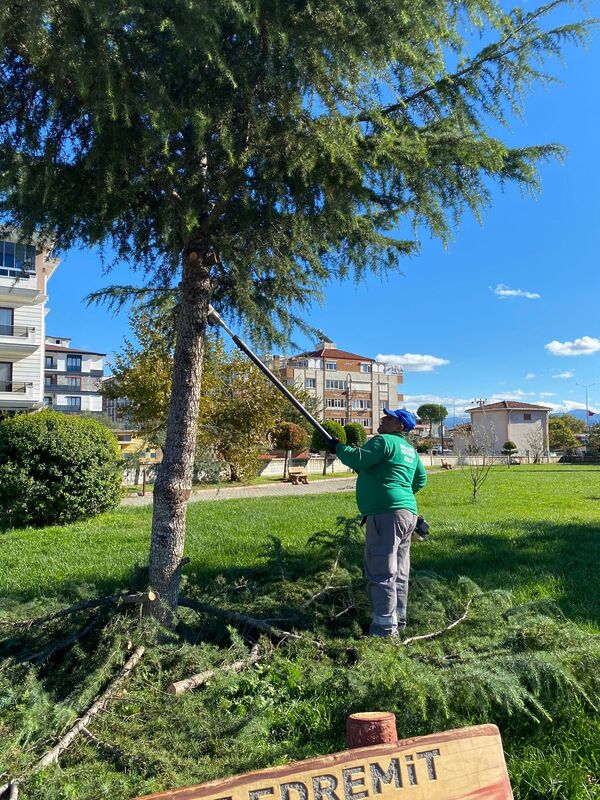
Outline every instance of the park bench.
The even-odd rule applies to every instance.
[[[308,484],[308,473],[306,469],[299,467],[295,468],[289,468],[288,473],[290,482],[294,485],[297,485],[301,483]]]
[[[443,469],[450,470],[452,469],[452,465],[449,462],[445,461],[442,458],[441,463],[442,470]]]

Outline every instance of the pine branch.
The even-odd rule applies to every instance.
[[[438,637],[457,626],[466,619],[473,598],[470,598],[467,604],[464,612],[462,616],[444,628],[440,630],[426,634],[407,638],[407,639],[401,641],[401,645],[409,645],[416,641],[433,639]]]
[[[225,619],[241,627],[249,627],[264,633],[275,639],[284,641],[288,639],[299,641],[308,641],[315,645],[320,649],[324,646],[317,640],[310,640],[298,634],[280,629],[270,625],[262,620],[209,604],[193,600],[193,599],[180,596],[178,604],[183,607],[189,608],[201,613],[205,613]]]
[[[17,659],[18,662],[22,663],[31,661],[35,661],[41,663],[49,658],[57,652],[65,649],[88,634],[100,621],[100,617],[97,616],[83,628],[72,633],[64,639],[58,641],[41,651],[28,654]]]
[[[13,628],[24,628],[28,629],[34,626],[46,623],[52,620],[58,619],[80,611],[119,604],[138,604],[150,602],[154,602],[159,599],[158,593],[153,591],[138,594],[114,595],[80,602],[44,616],[21,621],[0,620],[0,626],[2,625]]]
[[[56,763],[61,755],[87,726],[91,720],[105,709],[108,702],[114,695],[121,684],[125,681],[142,657],[145,650],[144,646],[139,646],[130,657],[117,675],[101,695],[85,713],[57,743],[54,747],[42,756],[33,767],[27,777],[33,776],[51,764]],[[13,791],[12,786],[16,785],[17,789],[24,779],[15,779],[0,787],[0,796],[9,789]]]
[[[158,295],[165,296],[172,296],[176,295],[176,289],[169,287],[138,287],[130,285],[113,285],[104,289],[92,292],[84,298],[85,305],[105,305],[116,316],[128,303],[137,301],[148,298],[153,299]]]
[[[167,689],[167,693],[178,695],[190,691],[203,685],[220,672],[241,672],[259,661],[261,657],[259,644],[255,643],[248,657],[228,664],[225,664],[218,668],[207,670],[203,672],[195,674],[185,679],[171,683]]]

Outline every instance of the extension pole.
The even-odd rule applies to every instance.
[[[329,443],[334,439],[318,421],[268,368],[261,360],[227,325],[219,314],[209,304],[208,317],[208,323],[222,327],[231,338],[235,344],[282,393],[320,434]]]

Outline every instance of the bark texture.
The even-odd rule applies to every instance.
[[[154,488],[154,500],[149,565],[149,581],[152,588],[158,591],[161,601],[152,607],[151,612],[168,625],[172,622],[178,599],[182,556],[184,544],[187,506],[191,488],[197,433],[204,346],[208,307],[211,296],[210,267],[211,254],[199,245],[187,249],[183,259],[183,273],[177,325],[172,386],[163,459],[159,469]]]

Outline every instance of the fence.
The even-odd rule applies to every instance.
[[[259,468],[259,477],[283,477],[285,459],[281,457],[276,457],[264,462],[264,465]],[[289,467],[300,467],[306,469],[309,474],[322,474],[323,470],[323,457],[305,459],[290,459]],[[348,468],[339,459],[327,458],[327,474],[329,475],[337,473],[348,472]]]

